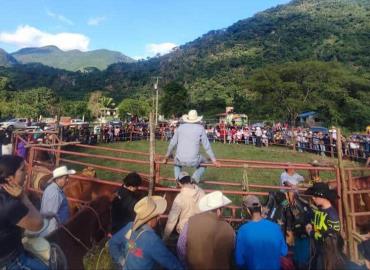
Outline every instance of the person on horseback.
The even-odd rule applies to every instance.
[[[183,167],[195,167],[196,169],[192,176],[192,180],[199,184],[201,178],[205,171],[205,167],[201,166],[201,163],[206,163],[207,161],[199,152],[200,143],[202,144],[207,154],[210,158],[213,164],[217,166],[220,166],[213,152],[204,127],[200,123],[202,116],[198,117],[197,110],[191,110],[188,114],[183,116],[184,124],[181,124],[174,134],[171,140],[163,162],[166,163],[171,155],[175,147],[177,147],[176,154],[174,161],[175,162],[174,171],[175,179],[178,179],[180,173]]]
[[[69,175],[75,174],[77,172],[74,170],[68,170],[66,166],[62,166],[57,168],[53,172],[53,177],[48,181],[48,185],[43,194],[41,204],[41,214],[50,219],[48,227],[43,231],[41,235],[45,236],[49,234],[57,228],[59,223],[65,223],[69,219],[70,215],[67,198],[62,189],[68,184],[69,179]]]
[[[0,158],[0,244],[0,269],[7,269],[11,270],[22,269],[48,269],[48,267],[37,258],[32,255],[25,250],[22,243],[22,230],[39,231],[43,226],[43,220],[40,214],[23,191],[23,187],[25,180],[25,166],[23,158],[17,156],[5,155]]]
[[[313,214],[311,222],[305,226],[308,234],[313,242],[310,258],[310,264],[309,269],[327,269],[326,265],[330,258],[326,245],[331,240],[328,238],[336,238],[340,237],[340,233],[341,225],[337,211],[333,205],[335,201],[338,197],[336,191],[330,189],[327,183],[320,182],[316,183],[306,191],[306,195],[311,195],[313,201],[317,208],[318,209],[313,209]],[[337,252],[337,250],[332,250],[329,252]]]
[[[142,183],[142,179],[140,175],[135,172],[130,172],[123,180],[123,185],[117,190],[116,195],[112,202],[111,214],[112,216],[112,234],[114,234],[128,223],[134,221],[136,214],[134,211],[134,205],[138,202],[140,198],[135,194],[138,188]]]
[[[183,269],[183,267],[177,259],[167,248],[154,230],[157,225],[160,215],[164,213],[167,207],[167,201],[163,198],[159,196],[147,196],[142,199],[135,205],[134,209],[136,216],[134,222],[130,222],[116,233],[114,234],[109,242],[109,252],[117,269],[124,269],[128,270],[133,269],[155,269],[157,263],[158,264],[167,269]]]

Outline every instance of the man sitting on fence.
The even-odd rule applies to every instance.
[[[174,160],[175,164],[174,169],[175,179],[178,179],[180,173],[183,167],[195,167],[196,169],[192,176],[193,181],[199,183],[205,169],[206,168],[200,165],[208,161],[199,153],[200,142],[202,144],[206,152],[214,165],[220,166],[213,152],[204,127],[200,123],[202,116],[198,117],[197,110],[191,110],[188,114],[183,116],[183,120],[185,123],[180,125],[178,129],[176,130],[168,148],[164,161],[166,163],[175,147],[177,147],[175,159]]]

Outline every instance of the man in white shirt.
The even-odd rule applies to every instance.
[[[305,181],[304,180],[303,176],[302,176],[295,172],[295,169],[289,164],[288,166],[282,174],[281,173],[280,180],[281,186],[287,186],[292,187],[296,186],[301,182]]]

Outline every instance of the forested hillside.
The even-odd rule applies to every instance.
[[[257,14],[250,18],[240,21],[225,29],[211,31],[199,38],[180,47],[166,55],[128,64],[122,63],[110,65],[106,70],[86,73],[74,73],[32,65],[18,66],[0,69],[0,76],[9,78],[13,87],[19,90],[28,88],[45,86],[51,88],[61,97],[78,100],[87,99],[90,92],[99,89],[119,102],[126,97],[136,97],[147,98],[151,96],[154,81],[153,76],[161,76],[160,88],[175,80],[187,89],[190,101],[186,104],[196,108],[208,116],[223,111],[225,105],[234,105],[237,110],[246,113],[253,119],[293,119],[298,112],[309,110],[319,110],[327,124],[342,124],[354,129],[361,129],[370,120],[370,103],[367,97],[370,93],[370,0],[295,0],[289,4],[276,7]]]

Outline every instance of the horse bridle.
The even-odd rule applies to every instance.
[[[71,232],[64,224],[60,224],[60,227],[69,235],[83,247],[88,251],[92,248],[90,246],[90,248],[80,239]],[[102,225],[102,223],[99,215],[96,211],[95,209],[88,205],[86,205],[82,208],[86,208],[90,210],[95,216],[99,226],[98,231],[102,231],[104,234],[104,236],[108,236],[107,232]]]

